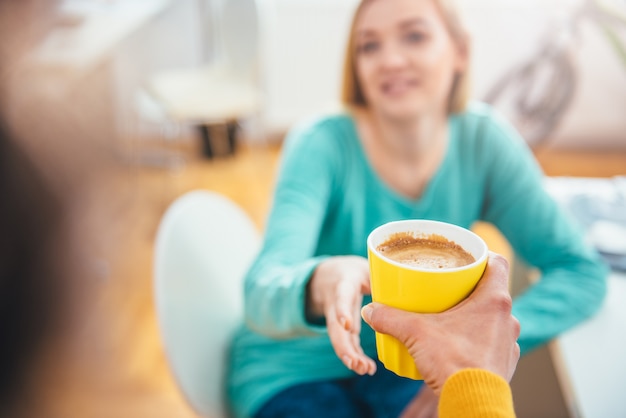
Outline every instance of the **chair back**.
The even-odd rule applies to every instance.
[[[202,416],[214,418],[228,416],[225,400],[225,376],[228,350],[233,333],[243,319],[243,278],[259,247],[259,235],[252,221],[236,204],[220,194],[204,191],[193,191],[178,198],[167,210],[160,223],[156,239],[154,262],[154,289],[158,323],[167,358],[178,385],[192,407]]]

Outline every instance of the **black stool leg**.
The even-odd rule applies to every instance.
[[[229,148],[228,150],[230,155],[234,155],[236,150],[236,139],[237,123],[235,122],[231,122],[226,125],[227,133],[228,144]]]
[[[214,154],[211,142],[211,138],[209,126],[205,125],[199,125],[198,129],[200,133],[202,142],[202,153],[206,158],[211,159],[214,157]]]

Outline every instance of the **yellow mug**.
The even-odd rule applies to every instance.
[[[408,311],[424,313],[435,313],[444,311],[459,303],[470,294],[482,276],[487,263],[488,253],[487,245],[478,235],[464,228],[448,223],[426,220],[406,220],[387,223],[373,230],[368,237],[367,241],[372,297],[373,301]],[[392,236],[399,233],[409,233],[416,237],[427,237],[433,234],[439,235],[459,245],[474,257],[475,262],[461,267],[438,269],[431,269],[403,264],[390,259],[380,253],[377,248]],[[385,334],[376,333],[376,342],[379,359],[385,367],[400,376],[418,380],[422,378],[407,348],[395,338]]]

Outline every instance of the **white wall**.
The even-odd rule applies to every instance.
[[[337,103],[342,63],[342,55],[352,11],[359,0],[264,0],[263,4],[265,15],[263,38],[263,51],[264,85],[266,93],[265,124],[271,130],[284,130],[296,121]],[[526,59],[536,51],[540,39],[553,28],[556,22],[579,6],[580,0],[461,0],[460,4],[473,39],[473,75],[474,96],[480,99],[503,72]],[[559,146],[578,147],[626,148],[626,71],[596,28],[588,22],[584,22],[575,55],[579,78],[578,88],[568,113],[554,135],[552,143]]]
[[[262,2],[264,22],[263,21],[262,72],[265,96],[264,122],[269,131],[280,131],[286,129],[299,119],[335,105],[338,101],[343,52],[347,38],[347,28],[357,0],[267,0]]]
[[[119,45],[111,62],[114,75],[115,103],[118,127],[123,135],[139,135],[138,129],[154,135],[149,129],[160,130],[159,126],[162,122],[155,121],[153,126],[143,119],[147,115],[137,115],[141,111],[138,96],[150,77],[160,71],[192,67],[202,64],[207,54],[207,45],[203,40],[202,20],[200,16],[199,0],[170,0],[167,8]]]
[[[339,98],[343,54],[350,20],[359,0],[257,0],[261,10],[261,75],[264,105],[260,123],[268,133],[282,133],[299,120],[336,106]],[[473,38],[472,78],[475,98],[484,98],[487,91],[504,72],[526,60],[536,52],[540,43],[555,27],[555,23],[575,10],[583,0],[458,0]],[[578,76],[576,93],[568,111],[551,139],[553,145],[575,147],[626,148],[626,70],[616,57],[597,27],[586,21],[581,26],[580,38],[574,44],[574,54]],[[150,73],[162,69],[197,65],[207,56],[206,46],[211,42],[201,37],[211,32],[209,18],[205,27],[201,27],[200,8],[221,0],[172,0],[170,8],[157,19],[126,42],[116,58],[116,84],[118,115],[128,115],[133,105],[133,92]],[[626,15],[626,4],[621,0],[602,0],[618,5]],[[626,28],[620,33],[626,43]]]
[[[573,49],[578,81],[573,100],[567,112],[550,140],[551,145],[565,147],[626,148],[626,70],[601,34],[599,28],[588,20],[582,20],[580,28],[579,38],[574,40]],[[473,38],[473,75],[475,97],[482,98],[497,78],[514,65],[524,62],[536,53],[541,42],[545,42],[547,36],[556,33],[559,24],[578,8],[582,2],[577,0],[536,0],[480,1],[464,0],[462,4],[465,18]],[[626,4],[622,3],[621,10],[626,14]],[[626,28],[622,28],[621,35],[626,35]],[[626,44],[626,36],[622,37]]]

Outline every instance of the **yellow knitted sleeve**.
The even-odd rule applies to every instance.
[[[509,384],[501,377],[491,372],[480,369],[464,369],[450,376],[443,386],[439,404],[439,418],[463,417],[468,418],[508,418],[515,417],[512,395]]]

